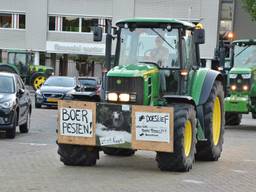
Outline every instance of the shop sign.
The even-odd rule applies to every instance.
[[[47,52],[52,53],[72,54],[76,54],[93,55],[97,55],[101,56],[105,55],[105,44],[93,43],[81,43],[63,42],[51,41],[47,41],[46,46],[46,48]]]

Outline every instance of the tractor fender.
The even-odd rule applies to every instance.
[[[212,88],[215,81],[218,80],[222,82],[222,85],[224,80],[224,79],[221,73],[217,71],[211,70],[209,70],[206,75],[204,79],[203,85],[201,91],[199,102],[199,105],[205,104],[210,94]]]
[[[0,64],[0,70],[1,71],[12,72],[18,74],[19,74],[19,72],[17,68],[15,66],[7,64]],[[6,69],[8,70],[5,70],[4,69],[4,68]],[[3,69],[2,71],[1,69]],[[8,69],[10,69],[9,71]]]
[[[30,77],[31,80],[35,78],[36,76],[41,75],[46,77],[46,74],[43,72],[33,72],[35,73],[31,74],[31,79]]]
[[[193,105],[195,108],[196,111],[196,104],[192,97],[190,96],[186,96],[170,95],[164,95],[163,97],[167,102],[168,104],[175,103],[185,103]]]

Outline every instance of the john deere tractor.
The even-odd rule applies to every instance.
[[[106,80],[103,84],[104,97],[102,102],[59,101],[58,134],[58,153],[62,162],[66,165],[77,165],[90,166],[95,165],[101,150],[107,155],[124,156],[129,156],[134,154],[136,150],[147,150],[156,152],[156,160],[160,169],[164,171],[187,171],[191,169],[194,160],[217,161],[221,155],[223,142],[224,126],[224,103],[223,78],[219,72],[205,68],[201,68],[200,63],[199,45],[204,43],[204,30],[191,23],[175,19],[153,18],[135,18],[119,21],[113,31],[109,27],[106,37],[106,64],[109,69],[106,75]],[[102,41],[102,27],[94,27],[94,41]],[[115,62],[111,65],[111,42],[114,38],[116,42]]]
[[[225,116],[227,125],[239,125],[241,121],[242,114],[247,114],[251,112],[254,119],[256,118],[256,40],[237,40],[232,43],[231,56],[231,69],[228,76],[229,92],[229,96],[225,98],[225,112],[226,112]]]
[[[33,62],[34,56],[32,52],[21,51],[13,50],[9,50],[8,53],[8,60],[7,64],[0,64],[0,71],[4,71],[14,73],[16,73],[20,75],[26,84],[32,85],[32,86],[35,90],[41,87],[41,86],[48,77],[53,74],[53,69],[54,68],[40,65],[33,65]]]

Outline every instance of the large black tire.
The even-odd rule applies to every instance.
[[[131,156],[135,154],[135,150],[129,149],[113,148],[103,147],[102,149],[105,154],[112,156]]]
[[[40,88],[43,84],[47,78],[48,77],[44,74],[42,73],[34,73],[31,78],[31,84],[34,90],[36,90]]]
[[[13,120],[13,124],[12,128],[8,129],[6,132],[6,137],[10,139],[14,139],[16,135],[16,131],[17,121],[17,113],[14,113]]]
[[[157,152],[156,158],[158,165],[159,169],[163,171],[181,171],[179,172],[189,171],[192,167],[193,161],[194,163],[194,158],[196,151],[196,113],[194,107],[194,106],[187,104],[175,104],[174,107],[174,151],[173,153],[163,152]],[[191,128],[190,143],[191,145],[188,151],[189,153],[186,154],[184,141],[186,136],[185,131],[187,127],[187,122],[190,122]]]
[[[35,108],[41,108],[43,106],[39,103],[35,102]]]
[[[97,159],[99,159],[99,152],[97,148],[95,147],[83,146],[79,145],[59,144],[58,145],[58,154],[60,155],[60,159],[65,165],[76,166],[94,166],[96,163]]]
[[[255,119],[256,119],[256,113],[253,113],[252,111],[252,118]]]
[[[28,111],[27,118],[27,119],[26,123],[23,124],[19,126],[20,132],[21,133],[28,133],[30,128],[31,119],[31,115],[30,111]]]
[[[203,105],[204,115],[204,126],[206,141],[198,141],[197,146],[196,160],[211,161],[217,161],[219,158],[221,154],[222,150],[222,146],[224,141],[223,137],[224,133],[224,120],[225,122],[224,115],[224,109],[223,105],[224,99],[224,93],[222,83],[218,81],[215,81],[208,99],[206,103]],[[216,116],[213,115],[215,114]]]
[[[226,112],[225,115],[225,125],[233,126],[240,125],[242,117],[242,114],[229,112]]]

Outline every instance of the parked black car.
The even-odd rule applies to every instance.
[[[18,125],[21,133],[28,133],[30,126],[30,119],[32,110],[31,103],[30,92],[26,89],[24,84],[20,77],[16,74],[8,73],[4,72],[0,72],[0,130],[6,131],[6,138],[14,138],[16,134],[16,128]]]
[[[98,77],[91,77],[85,76],[81,76],[77,78],[81,85],[81,91],[83,94],[84,95],[88,96],[89,99],[87,100],[90,100],[90,98],[94,101],[100,101],[101,91],[101,83]]]
[[[40,109],[42,105],[51,106],[57,106],[58,100],[65,99],[72,99],[72,94],[78,91],[80,91],[80,84],[75,77],[59,76],[50,76],[41,87],[41,88],[36,91],[35,96],[35,107]]]

